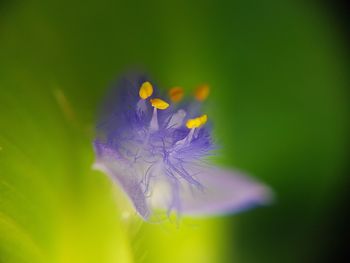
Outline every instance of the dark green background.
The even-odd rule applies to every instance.
[[[329,255],[330,234],[345,183],[348,127],[346,123],[348,107],[345,51],[341,33],[332,15],[318,4],[287,0],[247,1],[240,0],[226,1],[30,1],[0,1],[0,262],[235,262],[242,263],[319,262]],[[114,188],[105,176],[90,169],[94,158],[91,145],[96,109],[106,90],[120,74],[131,69],[145,70],[163,89],[179,84],[189,91],[201,83],[209,83],[213,89],[207,106],[209,117],[214,123],[214,133],[221,150],[216,162],[249,172],[272,187],[277,195],[274,205],[234,216],[186,221],[179,227],[142,224],[136,219],[120,223],[120,210],[114,201]]]

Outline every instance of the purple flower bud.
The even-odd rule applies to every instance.
[[[132,202],[138,213],[147,221],[157,211],[165,211],[169,214],[174,210],[177,214],[200,215],[210,215],[239,212],[252,206],[264,204],[270,201],[271,195],[269,188],[245,176],[208,165],[204,161],[214,148],[209,125],[206,124],[207,116],[200,113],[199,102],[189,102],[169,105],[165,100],[160,99],[157,89],[152,86],[147,78],[140,76],[131,76],[122,78],[116,89],[111,90],[103,104],[97,128],[97,137],[94,143],[96,155],[96,161],[94,167],[108,174],[113,181],[120,185]]]

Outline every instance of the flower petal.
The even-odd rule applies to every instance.
[[[117,160],[116,153],[112,150],[100,144],[95,143],[96,152],[98,153],[98,156],[95,163],[94,162],[93,168],[101,171],[109,175],[112,180],[116,183],[121,186],[123,190],[126,194],[133,204],[138,213],[146,220],[150,217],[150,212],[146,200],[145,194],[140,183],[141,178],[135,174],[131,174],[132,169],[123,168],[122,162]]]
[[[203,189],[186,188],[185,185],[181,194],[181,212],[185,215],[195,215],[199,216],[219,214],[236,213],[254,206],[268,204],[272,199],[272,192],[268,187],[256,181],[251,178],[240,173],[234,173],[228,170],[221,169],[211,166],[192,165],[188,168],[202,185]]]

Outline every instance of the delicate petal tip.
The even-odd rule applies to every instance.
[[[92,169],[100,171],[104,173],[110,177],[114,183],[120,186],[126,195],[129,200],[131,201],[137,212],[144,220],[148,220],[150,216],[150,211],[147,202],[145,194],[139,182],[139,178],[135,177],[128,169],[124,169],[121,162],[118,162],[117,154],[110,148],[108,146],[99,144],[95,142],[94,146],[96,152],[98,156],[96,160],[92,166]]]
[[[140,186],[135,185],[131,180],[129,180],[123,176],[120,176],[116,174],[101,162],[95,162],[92,167],[92,169],[103,172],[104,173],[108,175],[116,184],[121,186],[126,196],[130,201],[138,214],[145,220],[149,220],[150,216],[150,212],[146,202],[146,198],[145,198],[144,194],[139,187]]]
[[[240,173],[234,173],[228,170],[225,170],[213,167],[209,167],[201,168],[195,167],[191,169],[196,172],[198,180],[202,183],[204,190],[203,192],[196,191],[196,193],[188,192],[183,194],[183,209],[182,211],[184,215],[199,216],[211,216],[221,214],[233,214],[255,207],[255,206],[266,205],[272,202],[273,196],[271,189],[247,176]]]

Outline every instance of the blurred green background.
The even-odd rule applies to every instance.
[[[346,169],[348,125],[347,62],[341,35],[334,19],[320,4],[288,0],[246,1],[242,0],[222,1],[112,1],[69,1],[65,0],[35,1],[8,0],[0,2],[0,263],[35,262],[127,262],[189,262],[193,263],[220,262],[255,263],[321,262],[330,255],[329,249],[332,227],[337,221],[337,206],[342,200],[346,181]],[[247,171],[271,186],[277,195],[273,205],[232,216],[202,219],[184,219],[179,227],[175,223],[153,224],[143,223],[136,216],[125,214],[122,202],[118,202],[121,193],[102,173],[90,170],[94,157],[92,145],[96,109],[106,90],[122,72],[134,67],[144,70],[164,88],[179,84],[189,91],[201,83],[209,83],[213,87],[208,106],[209,116],[215,124],[215,137],[221,147],[221,156],[217,158],[217,163]]]

